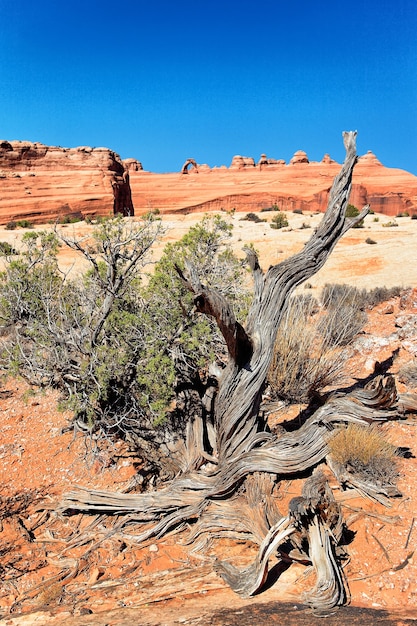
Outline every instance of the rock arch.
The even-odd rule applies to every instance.
[[[198,166],[195,160],[190,158],[188,159],[187,159],[183,166],[181,170],[181,174],[188,174],[189,172],[189,167],[195,169],[196,173],[198,173]]]

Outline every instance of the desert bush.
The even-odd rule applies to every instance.
[[[297,214],[302,215],[303,213],[302,209],[297,208],[292,211],[294,213],[292,214]]]
[[[365,241],[365,243],[372,245],[376,244],[377,242],[373,239],[369,237],[367,237]]]
[[[399,381],[406,385],[407,387],[412,388],[417,387],[417,361],[412,361],[402,366],[399,371],[398,376]]]
[[[26,229],[30,229],[34,228],[33,223],[26,219],[21,219],[23,220],[18,220],[16,223],[17,227],[23,228]]]
[[[326,284],[323,289],[321,299],[323,306],[327,309],[321,318],[318,323],[318,330],[321,334],[325,345],[329,347],[344,346],[348,345],[364,327],[367,321],[367,316],[364,310],[365,306],[363,295],[364,292],[352,286],[339,284]]]
[[[405,289],[401,286],[385,287],[377,287],[370,289],[359,289],[351,285],[332,283],[328,283],[324,285],[321,295],[321,302],[325,308],[336,308],[347,304],[362,309],[371,308],[394,297],[401,295]]]
[[[380,483],[394,482],[398,476],[397,456],[395,447],[384,439],[375,426],[366,426],[350,424],[348,426],[337,431],[329,442],[330,456],[340,465],[370,481]]]
[[[277,215],[273,216],[272,221],[271,219],[270,227],[274,229],[280,229],[286,227],[290,226],[289,225],[287,217],[285,213],[279,212]]]
[[[0,256],[8,256],[17,255],[18,251],[8,242],[4,241],[0,241]]]
[[[58,220],[59,224],[63,225],[76,223],[82,221],[83,221],[84,217],[80,214],[67,214],[63,216]]]
[[[357,217],[360,213],[359,209],[355,206],[351,204],[348,204],[346,208],[346,214],[345,212],[346,217],[351,218]],[[354,228],[363,228],[364,226],[364,220],[360,220],[357,224],[355,224]]]
[[[344,350],[326,346],[318,330],[317,321],[314,317],[317,307],[317,301],[313,298],[301,298],[297,297],[292,299],[282,320],[276,339],[273,358],[268,376],[268,382],[271,392],[272,399],[281,399],[290,403],[307,403],[326,387],[338,383],[342,378],[342,371],[348,353]]]
[[[412,221],[413,220],[416,220],[417,218],[417,213],[413,213],[411,216]]]
[[[22,240],[24,246],[19,259],[9,262],[1,276],[0,316],[5,324],[14,325],[14,331],[3,346],[3,361],[8,369],[16,370],[35,385],[59,387],[79,418],[92,425],[95,419],[113,413],[118,407],[120,388],[128,389],[133,377],[131,357],[142,341],[140,332],[135,345],[130,345],[138,328],[136,317],[131,312],[140,308],[140,298],[135,287],[137,280],[136,271],[145,261],[148,251],[158,233],[152,222],[134,223],[115,218],[100,225],[89,239],[72,241],[59,235],[61,241],[84,255],[90,265],[89,271],[82,277],[71,279],[59,271],[56,256],[59,243],[58,234],[53,232],[26,233]]]
[[[325,346],[329,347],[346,346],[350,344],[354,339],[363,329],[367,321],[367,316],[365,312],[358,307],[347,302],[336,309],[333,308],[327,311],[318,323],[318,330],[322,335]]]
[[[321,302],[325,308],[337,308],[343,303],[356,303],[359,298],[359,290],[355,287],[347,284],[331,283],[326,283],[322,289],[321,298]]]
[[[233,304],[238,318],[244,319],[248,305],[249,294],[244,287],[245,273],[241,263],[232,252],[228,244],[231,234],[232,226],[219,216],[206,217],[179,241],[165,246],[163,254],[155,269],[143,294],[145,323],[152,340],[140,368],[139,381],[143,388],[142,400],[159,420],[173,398],[173,381],[175,377],[175,358],[188,363],[191,369],[204,370],[212,360],[225,361],[226,357],[224,341],[215,324],[207,316],[195,314],[193,297],[178,278],[177,267],[186,272],[186,264],[190,263],[198,269],[199,276],[206,286],[216,289]],[[167,301],[173,305],[167,306]]]
[[[392,220],[388,222],[382,224],[383,227],[389,228],[394,227],[398,227],[398,223],[394,220]]]
[[[6,230],[15,230],[17,227],[17,223],[14,221],[8,221],[5,226]]]
[[[280,209],[278,205],[276,204],[271,205],[273,206],[263,208],[262,207],[261,212],[266,212],[279,211]]]
[[[384,287],[376,287],[369,290],[365,289],[361,291],[361,301],[366,308],[371,308],[394,297],[400,296],[404,292],[404,288],[400,286],[395,286],[390,288]]]
[[[396,216],[396,218],[409,217],[409,213],[406,211],[402,211],[404,212],[399,212]]]
[[[255,223],[267,222],[266,221],[265,219],[261,219],[258,215],[252,212],[245,215],[245,216],[240,219],[240,221],[245,221],[245,220],[254,222]]]
[[[45,324],[46,320],[44,316],[45,303],[49,302],[54,299],[54,293],[60,281],[56,261],[56,255],[58,248],[58,241],[54,234],[43,231],[37,233],[31,232],[25,233],[22,239],[22,248],[19,252],[19,259],[6,258],[5,270],[0,273],[0,321],[5,325],[21,322],[27,323],[31,321],[38,324]]]
[[[196,324],[192,298],[179,279],[174,264],[184,267],[186,258],[191,258],[203,273],[202,278],[206,284],[216,286],[232,299],[244,277],[244,269],[223,241],[230,236],[230,227],[220,218],[206,218],[179,242],[168,246],[153,275],[147,278],[142,270],[148,260],[151,246],[162,231],[160,222],[149,215],[146,220],[138,223],[118,217],[100,223],[91,235],[79,240],[66,239],[60,230],[53,233],[26,233],[23,238],[24,247],[19,259],[8,262],[0,278],[0,318],[5,326],[13,326],[14,330],[3,343],[2,360],[6,369],[16,371],[36,385],[59,387],[63,395],[61,404],[73,410],[78,424],[86,428],[130,436],[162,420],[174,394],[175,358],[180,357],[201,368],[225,348],[205,316],[199,316]],[[83,255],[90,267],[85,274],[71,279],[58,270],[56,255],[59,241]]]
[[[312,316],[318,313],[320,306],[318,301],[312,294],[308,293],[300,293],[292,296],[291,301],[291,307],[297,310],[301,316],[307,319]]]

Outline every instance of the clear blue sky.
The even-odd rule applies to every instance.
[[[237,0],[190,0],[186,2],[174,0],[0,0],[0,138],[27,140],[68,147],[83,145],[110,147],[124,158],[136,157],[148,171],[178,171],[187,157],[211,166],[228,165],[235,154],[259,158],[261,153],[288,161],[296,150],[304,149],[312,160],[320,160],[327,151],[340,162],[344,157],[341,131],[358,129],[358,153],[372,150],[386,166],[403,168],[417,175],[417,0]]]

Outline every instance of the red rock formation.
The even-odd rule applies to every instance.
[[[238,170],[247,168],[251,168],[255,167],[255,160],[251,157],[244,157],[239,155],[235,155],[232,160],[230,167],[231,170]]]
[[[210,169],[207,165],[198,165],[199,174],[194,176],[195,169],[191,168],[187,177],[179,173],[157,174],[143,171],[140,163],[134,159],[122,160],[109,149],[83,147],[67,149],[23,142],[0,142],[0,223],[25,218],[35,222],[45,222],[68,214],[101,215],[119,211],[125,214],[133,214],[133,204],[138,215],[158,208],[162,213],[221,210],[256,211],[276,204],[283,210],[324,211],[327,205],[328,194],[335,176],[341,167],[326,154],[321,162],[309,162],[305,152],[297,151],[289,164],[261,155],[262,164],[249,157],[234,156],[230,169],[224,166]],[[393,216],[402,213],[417,214],[417,177],[403,170],[387,168],[369,151],[360,158],[354,171],[351,203],[359,208],[369,203],[374,211]]]
[[[0,222],[5,223],[12,220],[28,219],[33,222],[43,222],[73,215],[81,216],[109,214],[113,211],[125,214],[133,214],[133,207],[128,176],[120,157],[109,149],[85,147],[72,148],[52,147],[37,143],[17,141],[0,141]]]
[[[300,164],[309,163],[309,160],[307,155],[306,152],[305,152],[301,150],[297,150],[291,159],[290,162],[291,165],[295,165]]]
[[[235,210],[251,212],[277,204],[282,210],[324,211],[327,206],[328,194],[334,179],[341,166],[326,154],[322,162],[298,162],[294,165],[270,164],[259,167],[247,165],[235,156],[229,169],[224,167],[204,170],[199,166],[200,176],[190,178],[176,174],[157,174],[146,172],[131,172],[131,184],[136,213],[145,213],[151,208],[158,209],[163,213],[178,212]],[[394,216],[402,212],[417,213],[417,177],[403,170],[387,168],[379,163],[371,152],[360,158],[354,171],[353,186],[350,202],[359,208],[369,203],[374,211]]]
[[[285,160],[281,159],[276,160],[278,159],[269,158],[264,154],[262,154],[258,162],[258,167],[263,168],[278,165],[284,165],[286,164]]]
[[[124,159],[122,162],[126,170],[131,171],[142,171],[143,169],[142,163],[137,160],[133,158],[127,158],[129,159]]]

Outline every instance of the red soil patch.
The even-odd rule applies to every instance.
[[[247,607],[273,600],[299,602],[300,591],[310,588],[314,582],[313,573],[305,577],[306,567],[293,564],[268,591],[253,599],[243,600],[234,594],[213,571],[212,562],[215,556],[243,565],[253,560],[257,547],[244,543],[220,541],[202,555],[190,553],[185,543],[186,531],[137,546],[133,536],[123,538],[118,532],[106,538],[105,520],[78,515],[63,517],[55,514],[55,506],[62,494],[77,485],[121,491],[128,489],[140,459],[132,457],[126,446],[120,443],[97,446],[94,440],[65,430],[72,415],[58,411],[58,395],[53,391],[40,392],[17,380],[5,378],[0,389],[2,420],[0,451],[0,613],[6,624],[123,624],[128,607],[130,623],[153,624],[172,624],[180,617],[200,616],[225,607]],[[401,475],[399,487],[404,497],[393,501],[390,509],[334,488],[336,496],[342,503],[348,527],[356,533],[348,549],[351,559],[345,569],[353,605],[412,614],[417,611],[417,462],[415,456],[399,460]],[[388,307],[381,305],[370,313],[370,321],[348,369],[358,377],[367,375],[375,362],[385,360],[397,346],[401,350],[390,371],[397,373],[401,364],[414,358],[417,352],[415,339],[407,344],[394,334],[397,314],[417,314],[417,295],[416,290],[401,309],[398,297]],[[417,455],[416,415],[402,421],[385,424],[382,428],[390,441],[399,446],[407,446]],[[278,494],[280,510],[285,514],[288,500],[299,493],[301,481],[284,482]],[[80,533],[90,527],[94,542],[83,543]]]

